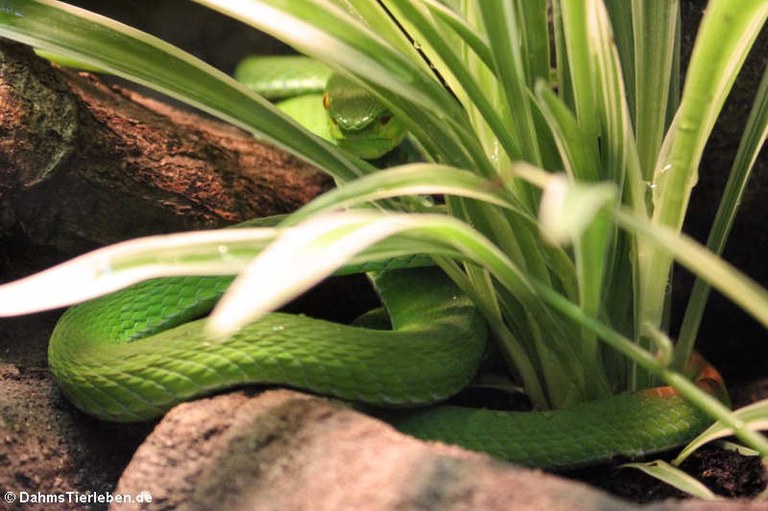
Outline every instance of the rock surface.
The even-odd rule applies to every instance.
[[[152,503],[112,506],[111,510],[195,510],[216,509],[272,511],[332,511],[355,510],[381,511],[452,510],[641,510],[664,511],[676,509],[695,510],[766,509],[766,505],[746,502],[709,503],[698,501],[673,501],[647,506],[636,506],[576,482],[566,480],[538,471],[522,469],[456,447],[421,442],[396,432],[390,426],[328,400],[285,390],[273,390],[262,393],[247,390],[182,404],[168,414],[138,450],[117,484],[116,494],[151,494]]]

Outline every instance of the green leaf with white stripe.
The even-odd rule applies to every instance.
[[[657,460],[644,463],[632,463],[620,465],[620,468],[635,468],[664,482],[675,488],[688,494],[694,497],[706,500],[717,500],[721,499],[702,483],[682,470],[662,460]]]
[[[768,430],[768,398],[738,409],[733,412],[734,419],[740,421],[744,426],[757,431],[764,430]],[[679,465],[698,448],[705,444],[717,439],[723,438],[734,434],[733,428],[720,422],[716,422],[687,445],[673,461],[673,465]],[[763,457],[768,455],[766,452],[762,452]]]

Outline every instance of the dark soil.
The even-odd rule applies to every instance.
[[[718,447],[703,447],[682,464],[682,469],[703,483],[717,495],[728,498],[741,499],[754,498],[766,489],[767,479],[766,468],[759,457],[744,456]],[[619,497],[638,503],[646,503],[673,498],[681,499],[692,498],[688,495],[636,469],[616,466],[597,467],[574,472],[559,474],[567,477],[586,482]]]
[[[713,445],[703,447],[690,456],[680,467],[705,485],[717,495],[728,498],[745,499],[753,498],[766,491],[768,484],[768,466],[758,457],[742,455]],[[560,475],[586,482],[628,500],[643,503],[671,498],[689,498],[691,497],[654,478],[638,470],[629,468],[620,468],[621,461],[609,466],[603,466],[565,473]],[[735,409],[763,399],[768,399],[768,377],[754,380],[734,383],[728,389]],[[658,457],[670,461],[676,453],[670,453],[665,456]]]
[[[689,457],[680,467],[705,485],[717,495],[728,498],[741,499],[755,498],[768,487],[768,470],[759,457],[744,455],[715,446],[704,446]],[[639,503],[646,503],[672,498],[691,498],[690,496],[636,469],[620,467],[629,460],[617,460],[610,464],[569,471],[553,472],[567,478],[582,481],[622,498]],[[530,404],[524,395],[487,388],[470,388],[451,399],[451,404],[502,410],[530,411]],[[768,378],[735,386],[731,391],[734,406],[740,407],[759,400],[768,398]],[[676,453],[670,452],[646,460],[661,459],[670,462]]]

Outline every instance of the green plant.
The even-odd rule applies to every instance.
[[[575,0],[571,1],[375,0],[197,0],[280,38],[299,50],[344,72],[376,94],[409,129],[432,161],[383,172],[317,139],[226,76],[161,41],[102,18],[55,2],[11,0],[0,11],[0,35],[62,54],[175,96],[290,150],[333,176],[340,187],[290,216],[270,235],[276,241],[251,262],[262,241],[248,247],[213,238],[186,236],[168,273],[211,271],[242,273],[208,322],[214,335],[224,335],[309,287],[343,263],[322,258],[333,253],[365,262],[395,255],[429,254],[482,311],[512,373],[538,409],[557,408],[667,382],[766,456],[768,441],[681,375],[692,351],[710,284],[768,326],[768,293],[719,258],[753,162],[768,133],[768,78],[763,80],[706,249],[680,233],[705,143],[744,58],[768,16],[768,4],[762,0],[710,0],[680,95],[678,77],[678,6],[676,1]],[[98,273],[81,294],[45,303],[16,294],[4,313],[64,304],[114,290],[108,277],[129,268],[138,279],[157,274],[169,254],[149,248],[141,257],[114,255],[109,272]],[[676,345],[667,338],[670,271],[674,258],[699,275]],[[301,279],[271,280],[264,299],[255,305],[246,294],[257,275],[289,275],[297,265],[308,269]],[[286,249],[283,234],[307,220],[322,228],[312,242]],[[445,193],[445,205],[433,205],[420,196]],[[372,205],[365,215],[328,211]]]

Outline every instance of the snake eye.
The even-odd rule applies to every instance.
[[[329,109],[330,105],[330,98],[327,92],[323,96],[323,107],[327,110]]]
[[[387,114],[380,117],[379,120],[382,125],[385,125],[389,123],[392,118],[392,116],[391,114]]]

